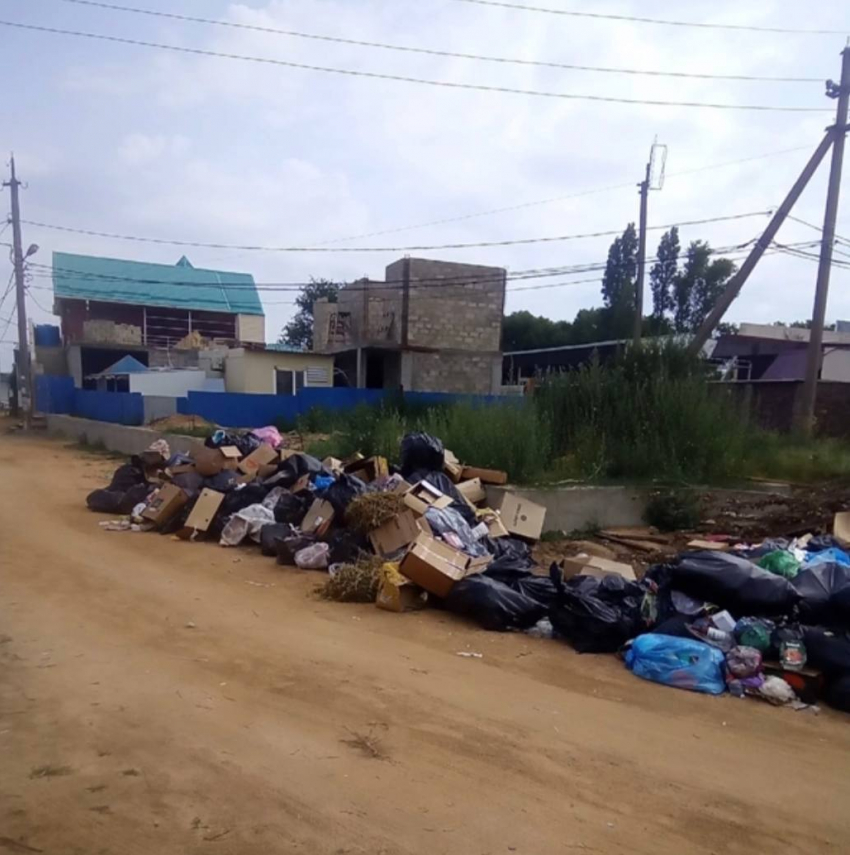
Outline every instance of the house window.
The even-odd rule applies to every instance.
[[[324,386],[328,384],[329,380],[328,373],[328,369],[324,367],[308,367],[305,373],[306,383],[307,386]]]
[[[276,395],[286,395],[290,396],[294,394],[294,372],[289,370],[284,370],[276,369]]]

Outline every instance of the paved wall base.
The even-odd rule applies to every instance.
[[[138,454],[144,451],[157,439],[166,439],[172,452],[187,452],[201,441],[196,438],[168,434],[144,428],[126,426],[62,415],[46,415],[48,431],[51,435],[63,436],[71,440],[91,444],[102,444],[107,450],[127,455]]]

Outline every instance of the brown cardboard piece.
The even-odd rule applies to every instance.
[[[401,513],[369,534],[369,539],[375,553],[382,556],[389,555],[409,545],[423,532],[431,534],[431,529],[425,517],[417,516],[411,509]]]
[[[160,527],[177,515],[189,500],[188,494],[174,484],[166,484],[155,491],[148,500],[146,507],[142,513],[142,517]]]
[[[380,609],[396,613],[402,613],[421,609],[427,606],[427,593],[412,582],[405,579],[398,581],[391,579],[385,579],[380,585],[375,605]]]
[[[836,513],[834,520],[834,528],[833,533],[836,539],[844,543],[850,543],[850,512]]]
[[[696,539],[687,544],[687,548],[691,550],[726,552],[730,550],[730,544]]]
[[[567,578],[579,575],[593,576],[599,578],[615,575],[620,576],[628,581],[637,581],[633,568],[629,565],[595,556],[581,556],[566,559],[561,563]]]
[[[225,498],[224,494],[207,488],[202,491],[191,511],[184,527],[179,533],[180,537],[187,539],[197,532],[207,532],[217,512]]]
[[[400,565],[401,573],[425,590],[441,598],[446,597],[455,583],[469,575],[481,572],[492,562],[492,555],[487,555],[481,558],[473,558],[426,534],[420,534],[412,544]]]
[[[470,505],[475,505],[486,500],[486,493],[483,487],[480,479],[476,478],[475,479],[467,480],[457,484],[457,490],[467,501]]]
[[[317,535],[320,536],[326,533],[330,527],[335,513],[332,505],[328,502],[317,499],[313,503],[307,513],[300,527],[303,534]]]
[[[271,445],[264,443],[239,463],[238,468],[245,474],[252,474],[256,475],[261,467],[279,459],[279,455]]]
[[[195,462],[194,466],[197,472],[204,477],[213,477],[225,469],[237,469],[241,454],[237,447],[230,446],[215,448],[210,448],[199,444],[192,449],[191,456]]]
[[[369,484],[381,477],[387,477],[389,474],[389,466],[386,458],[378,456],[368,458],[354,461],[344,466],[343,470],[346,474],[350,474]]]
[[[459,483],[463,477],[463,466],[451,450],[446,449],[444,453],[444,471],[455,484]]]
[[[502,522],[500,516],[494,513],[494,514],[486,516],[484,520],[488,528],[488,533],[490,538],[495,539],[506,537],[510,534]]]
[[[479,479],[482,484],[501,486],[507,484],[508,478],[507,473],[501,471],[464,466],[461,477],[465,480],[470,480]]]
[[[328,456],[322,462],[323,466],[331,472],[332,474],[337,475],[343,472],[343,464],[341,460]]]
[[[539,540],[543,532],[547,509],[543,506],[534,503],[513,493],[505,493],[502,497],[499,508],[502,523],[509,533],[528,540]]]
[[[405,504],[418,515],[423,516],[429,508],[442,509],[448,508],[452,504],[452,500],[426,480],[422,480],[403,495]]]

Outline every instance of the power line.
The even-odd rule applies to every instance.
[[[598,73],[715,80],[795,83],[821,83],[822,79],[818,77],[798,77],[742,75],[654,70],[594,66],[556,62],[484,55],[405,45],[398,45],[317,34],[187,15],[100,2],[96,0],[62,0],[62,2],[108,10],[229,28],[297,38],[391,51],[495,63]]]
[[[821,233],[823,233],[823,228],[814,224],[810,223],[805,220],[789,214],[788,219],[798,223]],[[836,234],[835,236],[835,240],[841,243],[850,245],[850,239],[844,238]]]
[[[622,229],[579,234],[469,243],[391,247],[273,247],[184,241],[110,233],[27,220],[21,220],[28,225],[62,232],[126,241],[183,247],[288,253],[351,253],[455,250],[552,243],[619,235]],[[675,226],[690,226],[738,220],[769,215],[771,210],[694,220],[664,225],[650,226],[650,230],[666,230]]]
[[[710,29],[800,35],[846,35],[846,31],[838,30],[770,27],[749,25],[691,22],[616,14],[598,13],[531,6],[497,0],[457,0],[457,1],[492,7],[504,8],[523,11],[573,17],[689,28]]]
[[[316,245],[320,246],[330,245],[351,240],[359,240],[435,226],[450,224],[476,218],[520,210],[531,207],[561,202],[620,189],[634,188],[635,184],[634,179],[619,184],[581,191],[562,196],[527,202],[454,217],[446,218],[408,226],[377,231],[324,241]],[[811,145],[805,145],[694,168],[666,174],[668,179],[694,174],[765,159],[772,157],[811,149]]]
[[[334,74],[455,89],[529,96],[545,98],[634,105],[673,107],[686,107],[743,111],[806,113],[817,113],[832,112],[827,108],[805,107],[774,105],[750,105],[681,101],[669,101],[567,93],[515,88],[491,85],[441,81],[391,74],[313,65],[283,60],[227,53],[145,41],[116,36],[40,26],[0,20],[0,25],[33,31],[71,36],[171,51],[180,53],[250,62]]]

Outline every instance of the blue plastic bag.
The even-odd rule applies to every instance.
[[[835,563],[850,567],[850,555],[841,549],[837,548],[832,548],[814,553],[809,553],[804,562],[803,566],[807,568],[824,563]]]
[[[725,657],[720,650],[695,640],[654,634],[646,634],[635,639],[625,658],[627,667],[637,676],[650,681],[683,689],[717,695],[725,693],[726,687],[723,671]]]

